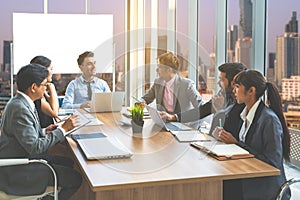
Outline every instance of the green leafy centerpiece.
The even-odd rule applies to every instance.
[[[143,116],[144,118],[144,103],[142,102],[137,102],[139,103],[135,103],[134,107],[133,105],[130,112],[131,112],[132,118],[131,122],[132,126],[132,129],[133,133],[142,133],[142,131],[144,123]]]

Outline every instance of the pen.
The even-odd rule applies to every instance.
[[[130,96],[139,103],[142,103],[140,100],[133,96]]]
[[[222,128],[222,120],[223,119],[219,118],[219,127]],[[218,136],[219,137],[220,137],[222,132],[220,130]]]
[[[219,118],[219,127],[222,128],[222,120],[223,119]]]

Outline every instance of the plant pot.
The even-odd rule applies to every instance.
[[[132,121],[134,120],[131,120],[132,128],[132,132],[135,133],[142,133],[144,122],[145,121],[137,122],[139,123]]]

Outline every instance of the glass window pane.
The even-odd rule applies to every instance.
[[[200,0],[199,7],[199,23],[198,27],[199,41],[199,62],[198,71],[199,75],[198,88],[204,99],[208,100],[214,92],[217,81],[215,78],[215,43],[216,21],[216,0],[206,1],[208,0]]]
[[[267,46],[267,66],[266,75],[268,80],[276,84],[281,92],[281,95],[284,107],[286,118],[289,126],[300,128],[300,117],[299,113],[300,107],[299,105],[300,97],[300,43],[298,23],[300,11],[299,1],[295,0],[279,1],[281,0],[268,1],[268,32],[267,39],[268,37]]]
[[[227,49],[228,54],[227,58],[229,62],[240,62],[244,64],[249,68],[253,68],[252,63],[252,21],[253,19],[252,14],[253,8],[253,4],[252,0],[242,0],[238,1],[234,0],[228,0],[228,51]]]

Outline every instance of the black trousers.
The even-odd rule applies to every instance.
[[[82,182],[82,178],[81,174],[74,169],[73,170],[74,162],[71,158],[58,155],[50,154],[46,153],[48,154],[40,155],[39,158],[47,160],[47,161],[54,169],[56,173],[58,187],[61,187],[58,198],[63,200],[68,199],[77,191],[80,186]],[[50,186],[54,185],[54,181],[52,171],[50,175],[48,172],[48,186]]]

